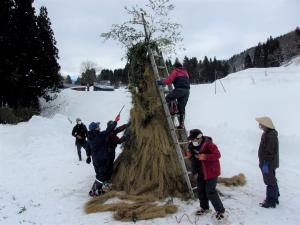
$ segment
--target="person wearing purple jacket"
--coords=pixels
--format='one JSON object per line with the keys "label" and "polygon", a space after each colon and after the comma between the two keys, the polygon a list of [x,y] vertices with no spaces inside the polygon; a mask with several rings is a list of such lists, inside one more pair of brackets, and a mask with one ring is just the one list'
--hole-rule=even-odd
{"label": "person wearing purple jacket", "polygon": [[[177,99],[177,104],[179,116],[179,124],[178,129],[184,129],[184,124],[185,110],[186,104],[187,104],[190,92],[190,87],[189,76],[188,72],[184,69],[181,63],[177,61],[177,62],[174,63],[173,69],[167,78],[163,80],[158,80],[156,81],[157,85],[167,85],[172,84],[174,85],[174,89],[166,96],[166,100],[169,105],[169,108],[171,108],[171,102]],[[170,111],[172,114],[172,109]]]}

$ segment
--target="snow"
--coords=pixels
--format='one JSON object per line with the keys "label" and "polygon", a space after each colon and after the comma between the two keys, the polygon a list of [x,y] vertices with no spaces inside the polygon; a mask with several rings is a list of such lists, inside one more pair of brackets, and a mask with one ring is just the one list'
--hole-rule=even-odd
{"label": "snow", "polygon": [[[218,188],[227,196],[221,198],[228,214],[228,224],[266,224],[279,225],[283,224],[296,225],[300,223],[300,216],[298,212],[300,205],[300,178],[298,154],[300,143],[300,89],[300,57],[278,68],[252,68],[232,74],[213,84],[199,85],[193,85],[187,108],[186,123],[187,129],[199,128],[207,135],[212,137],[221,151],[222,176],[232,176],[242,172],[246,175],[247,183],[244,187],[225,187],[218,184]],[[94,179],[94,171],[92,166],[78,160],[71,131],[74,125],[75,118],[80,117],[87,126],[92,121],[101,121],[100,126],[105,127],[107,121],[113,119],[125,103],[125,108],[121,116],[120,124],[128,122],[131,105],[131,96],[127,89],[120,89],[113,92],[84,92],[67,89],[62,91],[54,102],[49,103],[41,102],[43,109],[42,115],[33,117],[29,122],[20,123],[16,125],[0,125],[0,165],[1,169],[0,178],[0,224],[81,224],[85,225],[108,224],[125,224],[114,220],[111,212],[99,213],[87,215],[83,212],[83,205],[88,199],[87,194]],[[261,135],[261,132],[255,120],[259,116],[270,116],[279,132],[280,152],[280,167],[277,171],[278,182],[281,194],[280,203],[275,209],[265,209],[258,206],[265,196],[265,188],[258,165],[257,151]],[[177,224],[176,217],[180,224],[213,224],[210,215],[199,218],[194,217],[195,210],[199,207],[198,201],[185,202],[175,199],[175,203],[179,205],[179,212],[165,218],[161,218],[148,221],[138,221],[137,224]],[[223,83],[226,92],[221,88]],[[218,90],[215,95],[215,84]]]}

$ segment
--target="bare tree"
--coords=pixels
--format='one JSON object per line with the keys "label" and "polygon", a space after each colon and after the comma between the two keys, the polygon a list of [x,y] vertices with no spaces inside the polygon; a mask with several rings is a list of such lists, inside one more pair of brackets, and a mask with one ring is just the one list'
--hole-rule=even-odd
{"label": "bare tree", "polygon": [[80,69],[80,73],[84,73],[85,72],[88,70],[94,69],[97,72],[95,73],[100,73],[102,69],[101,67],[97,65],[98,64],[90,60],[86,60],[88,61],[83,61],[81,64]]}

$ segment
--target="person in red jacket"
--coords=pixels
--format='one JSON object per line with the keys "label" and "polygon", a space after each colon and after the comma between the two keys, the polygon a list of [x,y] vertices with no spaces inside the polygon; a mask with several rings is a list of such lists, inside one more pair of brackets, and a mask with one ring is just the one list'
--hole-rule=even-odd
{"label": "person in red jacket", "polygon": [[221,221],[224,217],[225,210],[216,189],[217,181],[218,177],[221,172],[219,159],[221,156],[217,146],[213,143],[212,138],[207,136],[203,136],[203,133],[198,129],[194,129],[190,131],[188,139],[191,141],[188,147],[189,150],[187,155],[191,159],[192,165],[192,172],[195,178],[197,175],[197,186],[198,196],[200,203],[200,210],[197,210],[196,215],[203,215],[209,212],[209,200],[213,206],[216,211],[216,219]]}
{"label": "person in red jacket", "polygon": [[173,89],[166,97],[166,101],[167,101],[169,105],[170,110],[171,114],[172,112],[171,102],[177,99],[178,108],[179,116],[179,126],[176,128],[183,129],[184,129],[184,124],[185,110],[186,104],[187,104],[190,92],[190,88],[189,75],[187,71],[185,70],[180,62],[175,62],[174,67],[174,68],[167,78],[163,80],[158,80],[156,81],[158,85],[168,85],[173,83],[174,87],[174,91]]}
{"label": "person in red jacket", "polygon": [[[110,132],[105,141],[105,143],[107,147],[108,152],[107,169],[105,181],[108,182],[110,182],[112,176],[113,170],[113,165],[115,158],[115,151],[118,144],[122,144],[124,142],[128,140],[128,136],[125,135],[126,131],[120,139],[117,135],[117,134],[123,131],[129,127],[130,123],[126,123],[128,124],[125,124],[116,128]],[[107,127],[110,127],[113,123],[113,121],[109,121],[107,124]]]}

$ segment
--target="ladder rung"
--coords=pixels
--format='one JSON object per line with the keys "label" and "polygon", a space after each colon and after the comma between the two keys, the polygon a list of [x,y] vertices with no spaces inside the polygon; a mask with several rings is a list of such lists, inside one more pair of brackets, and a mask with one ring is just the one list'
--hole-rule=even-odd
{"label": "ladder rung", "polygon": [[190,157],[186,156],[182,157],[185,159],[190,159]]}
{"label": "ladder rung", "polygon": [[[187,167],[186,162],[183,157],[184,157],[181,146],[178,142],[178,138],[176,130],[181,130],[185,131],[185,128],[179,129],[175,128],[174,125],[174,120],[170,119],[170,113],[168,109],[163,88],[161,86],[159,89],[161,101],[162,101],[163,105],[169,128],[173,143],[175,145],[176,153],[177,153],[179,162],[182,169],[183,174],[186,183],[188,187],[189,192],[192,198],[194,198],[194,193],[192,188],[191,181],[189,175],[193,174],[192,173],[192,172],[187,170]],[[158,60],[156,60],[154,55],[149,45],[148,46],[148,51],[150,58],[152,67],[155,74],[155,78],[160,79],[161,79],[160,74],[164,76],[168,76],[167,72],[167,68],[165,64],[164,63],[160,64],[159,64],[155,61],[160,61],[160,63],[162,62],[163,58]],[[168,89],[172,91],[172,86],[168,85]],[[158,70],[162,70],[163,71],[158,71]],[[146,28],[145,24],[144,25]]]}
{"label": "ladder rung", "polygon": [[193,187],[192,186],[192,190],[196,190],[197,188],[197,186]]}
{"label": "ladder rung", "polygon": [[190,142],[187,141],[183,141],[185,142],[177,142],[181,145],[188,144]]}

